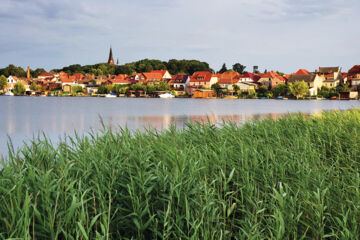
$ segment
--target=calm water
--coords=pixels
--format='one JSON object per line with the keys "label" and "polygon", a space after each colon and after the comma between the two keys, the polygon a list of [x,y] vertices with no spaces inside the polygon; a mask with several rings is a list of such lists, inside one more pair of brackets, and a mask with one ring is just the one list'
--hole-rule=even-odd
{"label": "calm water", "polygon": [[273,100],[257,100],[203,99],[153,99],[131,98],[74,98],[34,97],[12,97],[0,96],[0,155],[8,152],[6,144],[8,135],[16,148],[29,139],[43,131],[54,143],[66,134],[72,134],[75,130],[80,133],[85,133],[92,129],[101,128],[100,115],[105,124],[111,127],[126,126],[130,129],[143,129],[150,126],[160,129],[168,128],[171,124],[175,124],[179,127],[183,127],[186,122],[193,121],[210,121],[215,123],[224,120],[230,120],[239,123],[255,119],[261,119],[265,117],[277,117],[290,112],[315,113],[325,110],[359,108],[360,101],[315,101]]}

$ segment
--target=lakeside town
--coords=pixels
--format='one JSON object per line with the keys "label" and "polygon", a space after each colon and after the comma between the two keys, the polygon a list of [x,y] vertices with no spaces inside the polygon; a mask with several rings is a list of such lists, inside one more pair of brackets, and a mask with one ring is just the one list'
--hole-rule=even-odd
{"label": "lakeside town", "polygon": [[[159,66],[160,69],[148,69],[143,72],[127,74],[103,74],[57,71],[42,71],[37,77],[33,77],[28,66],[25,78],[9,74],[0,76],[0,94],[10,96],[72,96],[117,97],[151,97],[170,98],[177,97],[208,98],[226,98],[230,99],[245,98],[268,98],[285,99],[289,98],[304,99],[358,99],[360,88],[360,65],[355,65],[347,72],[343,72],[341,67],[320,67],[312,72],[305,69],[299,69],[296,73],[287,74],[276,71],[265,71],[260,73],[257,66],[253,67],[252,72],[244,72],[245,66],[240,65],[240,72],[235,68],[228,70],[225,63],[220,71],[195,71],[191,74],[187,73],[172,74],[163,66]],[[107,66],[115,66],[111,47]]]}

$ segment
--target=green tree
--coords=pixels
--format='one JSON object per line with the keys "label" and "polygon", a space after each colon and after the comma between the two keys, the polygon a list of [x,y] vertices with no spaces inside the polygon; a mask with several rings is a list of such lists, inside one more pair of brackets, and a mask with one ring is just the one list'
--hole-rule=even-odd
{"label": "green tree", "polygon": [[265,86],[260,86],[257,91],[257,96],[260,97],[266,97],[268,93],[268,88]]}
{"label": "green tree", "polygon": [[159,91],[170,91],[171,89],[170,87],[167,83],[163,82],[159,82],[161,83],[154,85],[156,86],[156,90]]}
{"label": "green tree", "polygon": [[290,93],[298,99],[298,98],[303,96],[309,93],[309,88],[307,83],[303,81],[297,81],[293,83],[288,84],[290,85],[289,86]]}
{"label": "green tree", "polygon": [[276,96],[286,96],[288,91],[289,91],[288,86],[284,83],[279,83],[281,84],[277,84],[272,90],[273,95]]}
{"label": "green tree", "polygon": [[225,63],[221,66],[223,67],[217,72],[219,73],[223,73],[228,71],[228,70]]}
{"label": "green tree", "polygon": [[348,83],[344,84],[339,87],[339,92],[350,92],[350,88]]}
{"label": "green tree", "polygon": [[243,65],[239,63],[236,63],[234,64],[232,69],[240,74],[244,74],[245,72],[246,66]]}
{"label": "green tree", "polygon": [[32,82],[30,86],[30,89],[33,91],[38,91],[36,90],[40,89],[40,85],[39,87],[35,82]]}
{"label": "green tree", "polygon": [[240,87],[238,85],[234,84],[232,85],[233,91],[237,93],[240,89]]}
{"label": "green tree", "polygon": [[98,94],[107,94],[108,92],[108,91],[105,85],[100,85],[98,88]]}
{"label": "green tree", "polygon": [[13,90],[14,95],[18,96],[23,95],[24,95],[25,91],[26,91],[25,87],[23,83],[19,81],[19,82],[16,83]]}
{"label": "green tree", "polygon": [[1,75],[0,78],[0,90],[4,90],[7,86],[8,85],[7,78],[3,75]]}
{"label": "green tree", "polygon": [[74,86],[72,86],[72,92],[75,93],[83,92],[83,90],[82,86],[76,85]]}
{"label": "green tree", "polygon": [[214,91],[215,92],[217,97],[221,97],[223,94],[223,90],[220,85],[221,84],[216,83],[211,86],[211,87]]}

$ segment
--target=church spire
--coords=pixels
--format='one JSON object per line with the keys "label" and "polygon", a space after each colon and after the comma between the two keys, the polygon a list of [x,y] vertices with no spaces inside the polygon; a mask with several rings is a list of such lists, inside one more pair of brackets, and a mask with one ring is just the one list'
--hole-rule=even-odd
{"label": "church spire", "polygon": [[113,53],[112,52],[112,48],[110,45],[110,50],[108,62],[109,65],[114,65]]}

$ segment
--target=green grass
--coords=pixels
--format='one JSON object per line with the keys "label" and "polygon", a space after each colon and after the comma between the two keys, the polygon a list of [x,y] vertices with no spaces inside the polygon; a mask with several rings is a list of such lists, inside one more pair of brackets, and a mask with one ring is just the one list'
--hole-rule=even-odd
{"label": "green grass", "polygon": [[220,128],[209,124],[191,124],[184,130],[171,129],[165,132],[151,131],[133,134],[126,130],[115,133],[107,129],[84,137],[75,137],[56,147],[47,140],[35,140],[25,146],[18,152],[12,152],[0,173],[0,239],[14,238],[29,239],[324,239],[359,239],[360,232],[360,110],[327,113],[309,118],[299,115],[291,115],[275,121],[271,120],[258,121],[239,126],[229,123]]}

